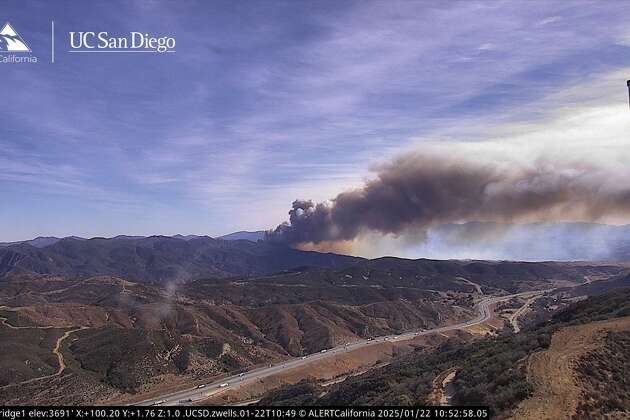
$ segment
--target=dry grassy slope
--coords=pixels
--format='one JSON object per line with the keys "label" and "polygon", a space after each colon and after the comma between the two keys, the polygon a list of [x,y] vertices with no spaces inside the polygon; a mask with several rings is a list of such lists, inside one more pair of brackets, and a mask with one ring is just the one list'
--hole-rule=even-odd
{"label": "dry grassy slope", "polygon": [[[359,377],[350,379],[336,385],[323,397],[317,393],[317,389],[309,391],[305,387],[288,389],[283,393],[270,393],[265,401],[270,404],[283,404],[293,401],[292,397],[298,394],[309,398],[310,404],[422,404],[436,387],[436,377],[453,367],[459,367],[455,383],[454,402],[462,404],[481,404],[491,406],[499,419],[511,415],[516,406],[534,393],[534,387],[528,384],[527,373],[527,361],[531,355],[549,348],[554,333],[569,325],[585,324],[596,325],[594,320],[610,319],[617,316],[625,321],[630,314],[630,288],[603,296],[594,297],[574,304],[554,316],[550,323],[515,334],[502,335],[491,340],[483,340],[473,345],[459,345],[443,346],[440,352],[427,353],[412,357],[404,357],[384,369],[378,369]],[[541,386],[547,384],[547,388],[536,394],[541,412],[531,413],[531,418],[554,418],[561,410],[570,412],[571,396],[565,398],[569,403],[563,407],[562,392],[570,392],[570,385],[563,383],[562,369],[573,368],[570,356],[580,357],[580,351],[589,340],[570,341],[575,333],[570,330],[555,338],[553,349],[567,348],[544,359],[545,352],[531,359],[542,358],[538,368]],[[617,372],[609,363],[600,382],[608,380],[606,374],[614,379]],[[616,354],[630,354],[630,338],[626,349],[617,345]],[[626,399],[614,397],[606,400],[613,404]],[[545,413],[545,407],[556,407],[557,412]],[[624,371],[630,373],[629,362]],[[547,366],[556,364],[556,371]],[[559,383],[553,388],[555,377]],[[615,321],[610,321],[609,326],[616,325]],[[532,382],[537,379],[530,374]]]}
{"label": "dry grassy slope", "polygon": [[574,418],[578,419],[587,418],[630,418],[630,330],[616,331],[607,333],[602,346],[582,357],[577,364],[576,370],[578,380],[581,390],[581,399]]}
{"label": "dry grassy slope", "polygon": [[[66,402],[87,401],[85,396],[79,398],[65,378],[69,375],[76,376],[81,383],[101,382],[102,395],[117,395],[120,390],[146,391],[167,377],[171,382],[174,375],[186,376],[191,380],[210,377],[295,355],[314,352],[360,336],[385,334],[412,328],[429,327],[471,317],[471,309],[453,306],[453,300],[433,293],[412,289],[396,290],[393,296],[365,285],[353,288],[354,300],[363,304],[347,304],[337,301],[307,300],[309,293],[319,293],[319,284],[312,287],[298,286],[304,296],[295,303],[263,304],[242,306],[229,303],[237,292],[247,293],[247,285],[233,285],[229,282],[196,290],[190,295],[188,286],[178,290],[128,282],[117,278],[101,276],[78,282],[52,277],[15,279],[0,285],[0,305],[11,305],[10,310],[0,310],[0,316],[6,318],[11,325],[25,327],[25,331],[39,331],[44,327],[58,327],[60,336],[65,331],[79,327],[88,327],[72,335],[63,346],[62,353],[70,365],[61,378],[41,381],[28,387],[37,389],[42,401]],[[19,374],[6,375],[5,383],[13,383],[54,373],[58,367],[53,352],[56,336],[38,350],[51,360],[40,370],[24,370]],[[14,358],[23,356],[35,359],[30,352],[21,352],[17,348],[33,346],[27,333],[15,335],[8,342],[12,345],[0,357],[0,363],[16,364]],[[3,395],[4,402],[28,401],[33,393],[20,393],[13,389]],[[45,387],[53,381],[57,387],[69,387],[68,392],[56,394]],[[228,286],[219,305],[214,299],[221,284]],[[279,286],[275,299],[282,302],[284,286]],[[25,361],[20,359],[16,365],[21,366]],[[433,295],[438,301],[428,300]],[[360,291],[369,288],[368,294]]]}
{"label": "dry grassy slope", "polygon": [[[61,343],[60,351],[64,356],[64,361],[67,366],[60,375],[48,375],[43,377],[37,376],[37,378],[3,387],[0,393],[1,400],[3,405],[82,405],[97,404],[120,395],[121,392],[103,382],[98,376],[77,368],[77,364],[68,348],[73,338],[70,338]],[[49,347],[46,352],[56,358]],[[56,362],[55,362],[55,371],[59,370]]]}
{"label": "dry grassy slope", "polygon": [[549,349],[530,356],[528,362],[528,379],[535,387],[534,395],[520,404],[514,412],[512,419],[569,419],[574,415],[581,395],[581,390],[574,371],[576,362],[584,355],[602,346],[603,339],[608,331],[621,331],[630,330],[630,317],[588,323],[584,325],[566,327],[554,334]]}
{"label": "dry grassy slope", "polygon": [[[53,374],[58,370],[58,358],[51,352],[58,338],[63,335],[64,329],[12,329],[5,326],[0,326],[0,387],[13,383],[31,379],[35,377]],[[0,388],[0,395],[3,393]]]}
{"label": "dry grassy slope", "polygon": [[[389,334],[413,328],[429,328],[472,317],[471,295],[476,290],[470,279],[483,278],[485,287],[496,280],[498,288],[516,289],[536,287],[553,280],[575,278],[596,272],[602,275],[618,270],[607,266],[585,267],[557,264],[413,261],[385,258],[337,270],[310,270],[256,278],[207,280],[167,288],[130,282],[116,277],[100,276],[78,281],[52,276],[26,276],[0,279],[0,305],[12,306],[14,310],[0,313],[16,326],[56,327],[65,331],[79,327],[88,327],[65,340],[61,350],[69,368],[57,378],[45,380],[28,392],[22,393],[12,388],[5,401],[30,400],[35,393],[44,401],[66,402],[89,401],[95,394],[76,395],[82,388],[71,384],[80,383],[87,389],[99,389],[104,398],[119,394],[119,389],[147,391],[164,379],[172,382],[174,377],[185,377],[192,381],[232,372],[262,363],[311,352],[362,336]],[[35,377],[39,373],[26,371],[22,377]],[[11,340],[25,346],[20,335]],[[16,353],[12,349],[9,355],[1,355],[9,360]],[[47,384],[55,382],[55,389],[46,389]],[[528,281],[520,283],[516,280],[521,276]],[[129,347],[142,350],[129,353]],[[76,377],[74,381],[66,382],[69,376]],[[68,387],[67,392],[61,392],[59,387]]]}
{"label": "dry grassy slope", "polygon": [[[41,290],[38,282],[24,283],[0,290],[0,301],[19,308],[11,314],[14,325],[53,325],[66,328],[74,326],[129,328],[152,330],[174,330],[181,334],[209,337],[229,337],[240,340],[247,338],[257,342],[280,345],[281,351],[296,355],[319,350],[347,338],[405,330],[416,327],[427,327],[471,316],[470,310],[452,306],[453,301],[430,293],[422,294],[415,290],[396,299],[384,294],[365,296],[356,305],[342,302],[304,299],[298,304],[281,303],[273,305],[241,306],[226,302],[219,304],[209,301],[217,288],[203,289],[203,294],[197,289],[192,297],[186,289],[174,292],[109,277],[96,277],[80,283],[59,284],[56,290]],[[247,288],[242,288],[241,293],[248,294]],[[354,294],[361,295],[358,287]]]}
{"label": "dry grassy slope", "polygon": [[253,340],[254,344],[273,346],[278,353],[297,355],[314,352],[343,341],[361,336],[378,335],[420,327],[426,328],[470,317],[471,310],[452,306],[446,303],[423,300],[405,302],[395,301],[378,302],[365,305],[354,306],[325,302],[316,302],[255,308],[245,308],[232,305],[219,306],[165,301],[145,303],[125,303],[123,293],[116,306],[100,306],[77,303],[51,303],[21,307],[9,315],[14,325],[33,326],[53,325],[63,328],[82,326],[94,328],[110,328],[156,330],[170,330],[185,335],[209,337],[231,341]]}

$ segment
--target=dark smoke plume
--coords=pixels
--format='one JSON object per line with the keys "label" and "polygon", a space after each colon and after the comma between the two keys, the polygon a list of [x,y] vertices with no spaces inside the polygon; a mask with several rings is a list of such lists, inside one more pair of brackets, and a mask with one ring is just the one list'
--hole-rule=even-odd
{"label": "dark smoke plume", "polygon": [[471,221],[516,222],[595,221],[605,217],[630,215],[630,186],[622,182],[614,182],[614,177],[599,168],[583,164],[565,164],[538,162],[531,165],[504,165],[481,163],[467,160],[408,153],[381,167],[375,179],[369,181],[361,188],[341,193],[329,203],[316,204],[309,200],[296,200],[289,212],[290,219],[268,234],[268,239],[293,244],[331,242],[352,240],[364,233],[373,232],[398,235],[422,234],[432,227],[448,223],[461,223]]}

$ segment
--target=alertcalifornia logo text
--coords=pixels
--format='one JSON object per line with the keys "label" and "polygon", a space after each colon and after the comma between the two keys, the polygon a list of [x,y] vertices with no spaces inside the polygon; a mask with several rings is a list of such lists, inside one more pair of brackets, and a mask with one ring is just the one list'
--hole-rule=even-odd
{"label": "alertcalifornia logo text", "polygon": [[24,39],[15,29],[10,22],[6,22],[0,31],[0,63],[4,64],[17,63],[38,63],[38,57],[34,56],[30,48]]}

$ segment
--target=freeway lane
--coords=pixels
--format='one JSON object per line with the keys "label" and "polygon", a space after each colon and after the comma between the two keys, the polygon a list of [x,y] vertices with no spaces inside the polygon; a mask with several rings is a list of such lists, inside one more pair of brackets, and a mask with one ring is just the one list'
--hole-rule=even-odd
{"label": "freeway lane", "polygon": [[501,301],[508,300],[516,296],[528,297],[534,294],[539,294],[548,290],[533,291],[497,297],[487,297],[480,301],[476,306],[478,314],[475,318],[461,323],[427,330],[417,330],[398,335],[391,335],[378,337],[372,340],[361,340],[343,345],[317,353],[283,362],[272,366],[259,368],[242,374],[229,377],[195,388],[168,394],[142,401],[134,405],[148,406],[153,405],[172,405],[189,404],[196,401],[205,399],[211,396],[232,388],[236,385],[241,385],[253,382],[321,359],[333,357],[339,354],[387,341],[400,341],[409,340],[419,336],[466,328],[483,323],[489,320],[492,315],[491,306]]}
{"label": "freeway lane", "polygon": [[542,293],[532,296],[516,311],[509,317],[509,320],[512,325],[513,329],[515,333],[520,333],[520,328],[518,322],[518,318],[526,312],[534,301],[536,301],[544,293]]}

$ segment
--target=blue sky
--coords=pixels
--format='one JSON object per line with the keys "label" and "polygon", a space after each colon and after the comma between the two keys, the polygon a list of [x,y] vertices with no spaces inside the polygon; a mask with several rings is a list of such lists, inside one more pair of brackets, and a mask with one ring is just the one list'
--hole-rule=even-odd
{"label": "blue sky", "polygon": [[[625,78],[630,76],[630,5],[620,2],[396,1],[134,1],[8,1],[3,2],[0,21],[10,21],[41,61],[36,64],[0,64],[4,107],[0,119],[0,241],[20,240],[42,235],[113,236],[119,234],[222,234],[241,229],[267,229],[283,221],[292,201],[297,198],[324,200],[361,183],[379,163],[405,150],[439,146],[449,153],[492,142],[494,149],[518,142],[554,148],[570,140],[561,137],[577,125],[569,116],[603,112],[607,117],[627,108]],[[134,31],[168,34],[177,39],[176,54],[69,54],[67,32],[84,30],[116,34]],[[586,125],[577,131],[594,135],[577,141],[586,152],[595,144],[626,146],[628,125],[611,116],[610,126]],[[56,63],[50,64],[50,20],[57,24]]]}

